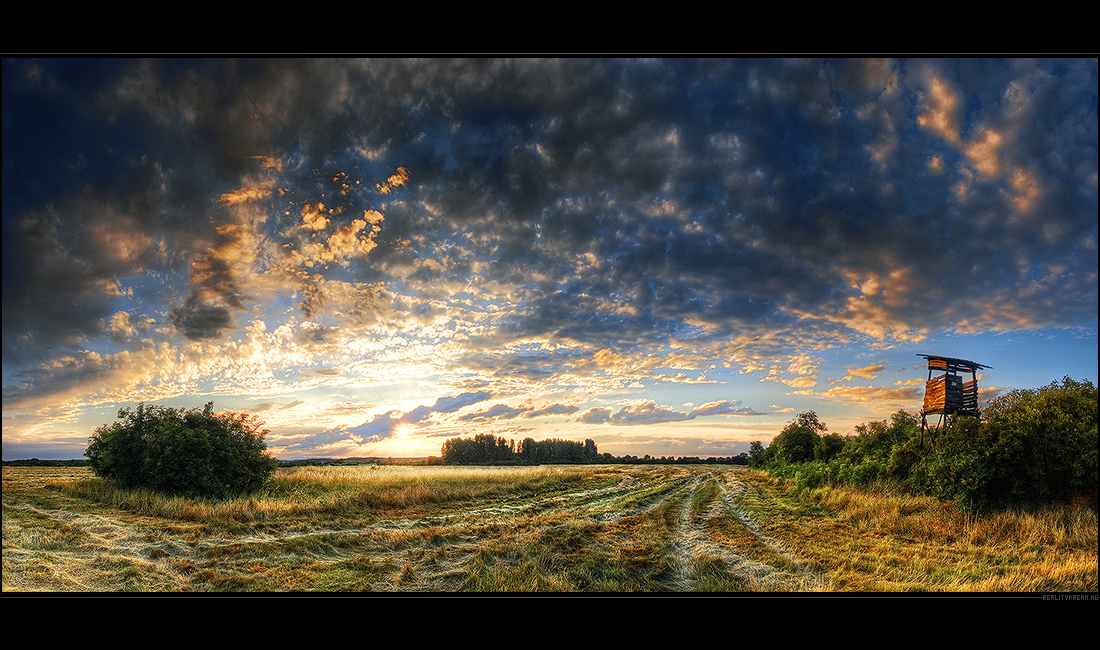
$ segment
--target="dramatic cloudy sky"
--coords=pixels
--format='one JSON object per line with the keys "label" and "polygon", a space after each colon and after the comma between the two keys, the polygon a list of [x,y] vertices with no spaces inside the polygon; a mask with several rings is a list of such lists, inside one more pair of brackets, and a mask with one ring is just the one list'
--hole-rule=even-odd
{"label": "dramatic cloudy sky", "polygon": [[280,457],[436,455],[446,438],[487,432],[510,438],[589,438],[614,455],[731,455],[771,438],[801,411],[814,410],[836,432],[922,405],[925,353],[961,357],[992,366],[979,377],[983,400],[1009,389],[1039,387],[1064,377],[1097,381],[1097,60],[1044,60],[680,60],[3,60],[3,458],[80,458],[92,429],[139,402],[253,412],[267,421],[270,448]]}

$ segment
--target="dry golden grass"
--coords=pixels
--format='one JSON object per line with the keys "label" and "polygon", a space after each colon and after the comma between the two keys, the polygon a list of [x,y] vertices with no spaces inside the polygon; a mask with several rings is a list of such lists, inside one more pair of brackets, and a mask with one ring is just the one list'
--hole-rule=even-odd
{"label": "dry golden grass", "polygon": [[889,489],[864,491],[851,488],[823,488],[800,492],[785,484],[755,475],[756,484],[768,483],[789,501],[819,507],[820,514],[805,517],[769,519],[797,553],[814,561],[821,569],[834,577],[834,588],[846,591],[961,591],[974,592],[1097,591],[1097,515],[1085,507],[1054,507],[1038,512],[1005,512],[976,517],[935,499],[901,494]]}
{"label": "dry golden grass", "polygon": [[319,591],[508,592],[1005,591],[1096,591],[1097,545],[1095,513],[1075,508],[974,518],[936,501],[883,492],[828,489],[798,492],[748,469],[725,466],[589,466],[517,468],[463,468],[388,466],[282,468],[266,489],[250,498],[217,502],[172,498],[145,491],[119,490],[79,468],[3,468],[3,591]]}

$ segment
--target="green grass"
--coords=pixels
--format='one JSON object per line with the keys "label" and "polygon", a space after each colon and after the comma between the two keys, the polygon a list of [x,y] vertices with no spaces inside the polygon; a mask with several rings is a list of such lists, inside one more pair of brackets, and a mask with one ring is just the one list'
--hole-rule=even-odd
{"label": "green grass", "polygon": [[80,468],[4,468],[4,591],[215,592],[570,592],[943,591],[1096,591],[1096,514],[1084,508],[978,517],[931,499],[916,499],[884,490],[797,489],[753,471],[738,467],[598,466],[483,468],[385,466],[282,468],[264,490],[248,498],[214,501],[167,497],[145,490],[120,490]]}

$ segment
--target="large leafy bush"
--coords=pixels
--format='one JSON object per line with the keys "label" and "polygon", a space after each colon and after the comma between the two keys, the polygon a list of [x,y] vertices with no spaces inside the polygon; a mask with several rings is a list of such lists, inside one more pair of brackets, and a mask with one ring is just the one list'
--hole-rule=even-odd
{"label": "large leafy bush", "polygon": [[948,429],[933,454],[926,458],[916,477],[927,490],[938,496],[956,500],[975,508],[1035,505],[1084,499],[1095,505],[1097,490],[1097,388],[1089,382],[1078,382],[1066,377],[1060,386],[1057,382],[1035,390],[1016,390],[990,401],[980,421],[960,418]]}
{"label": "large leafy bush", "polygon": [[250,414],[212,413],[212,402],[202,410],[139,405],[136,410],[120,409],[117,422],[95,429],[85,453],[90,467],[97,476],[115,481],[122,488],[149,488],[169,494],[193,497],[223,498],[252,492],[260,488],[277,468],[277,461],[267,453],[261,421]]}
{"label": "large leafy bush", "polygon": [[792,480],[799,487],[850,485],[864,487],[883,481],[923,494],[932,495],[977,510],[1077,502],[1097,507],[1098,391],[1092,383],[1066,379],[1034,390],[1015,390],[990,401],[979,417],[955,417],[933,446],[922,434],[919,418],[902,410],[888,420],[858,425],[854,436],[821,435],[825,428],[811,410],[788,424],[766,449],[760,442],[751,443],[750,466],[765,468],[770,476]]}

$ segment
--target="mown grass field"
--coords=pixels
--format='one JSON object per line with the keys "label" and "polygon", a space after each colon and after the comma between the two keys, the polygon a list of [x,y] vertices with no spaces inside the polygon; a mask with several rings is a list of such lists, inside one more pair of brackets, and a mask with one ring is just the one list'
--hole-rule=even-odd
{"label": "mown grass field", "polygon": [[458,468],[389,466],[283,468],[262,492],[251,498],[220,502],[167,498],[145,491],[120,491],[81,468],[3,467],[3,591],[9,592],[700,592],[1097,592],[1097,517],[1087,508],[973,517],[933,500],[889,493],[828,489],[799,492],[746,468],[734,466],[571,466]]}

